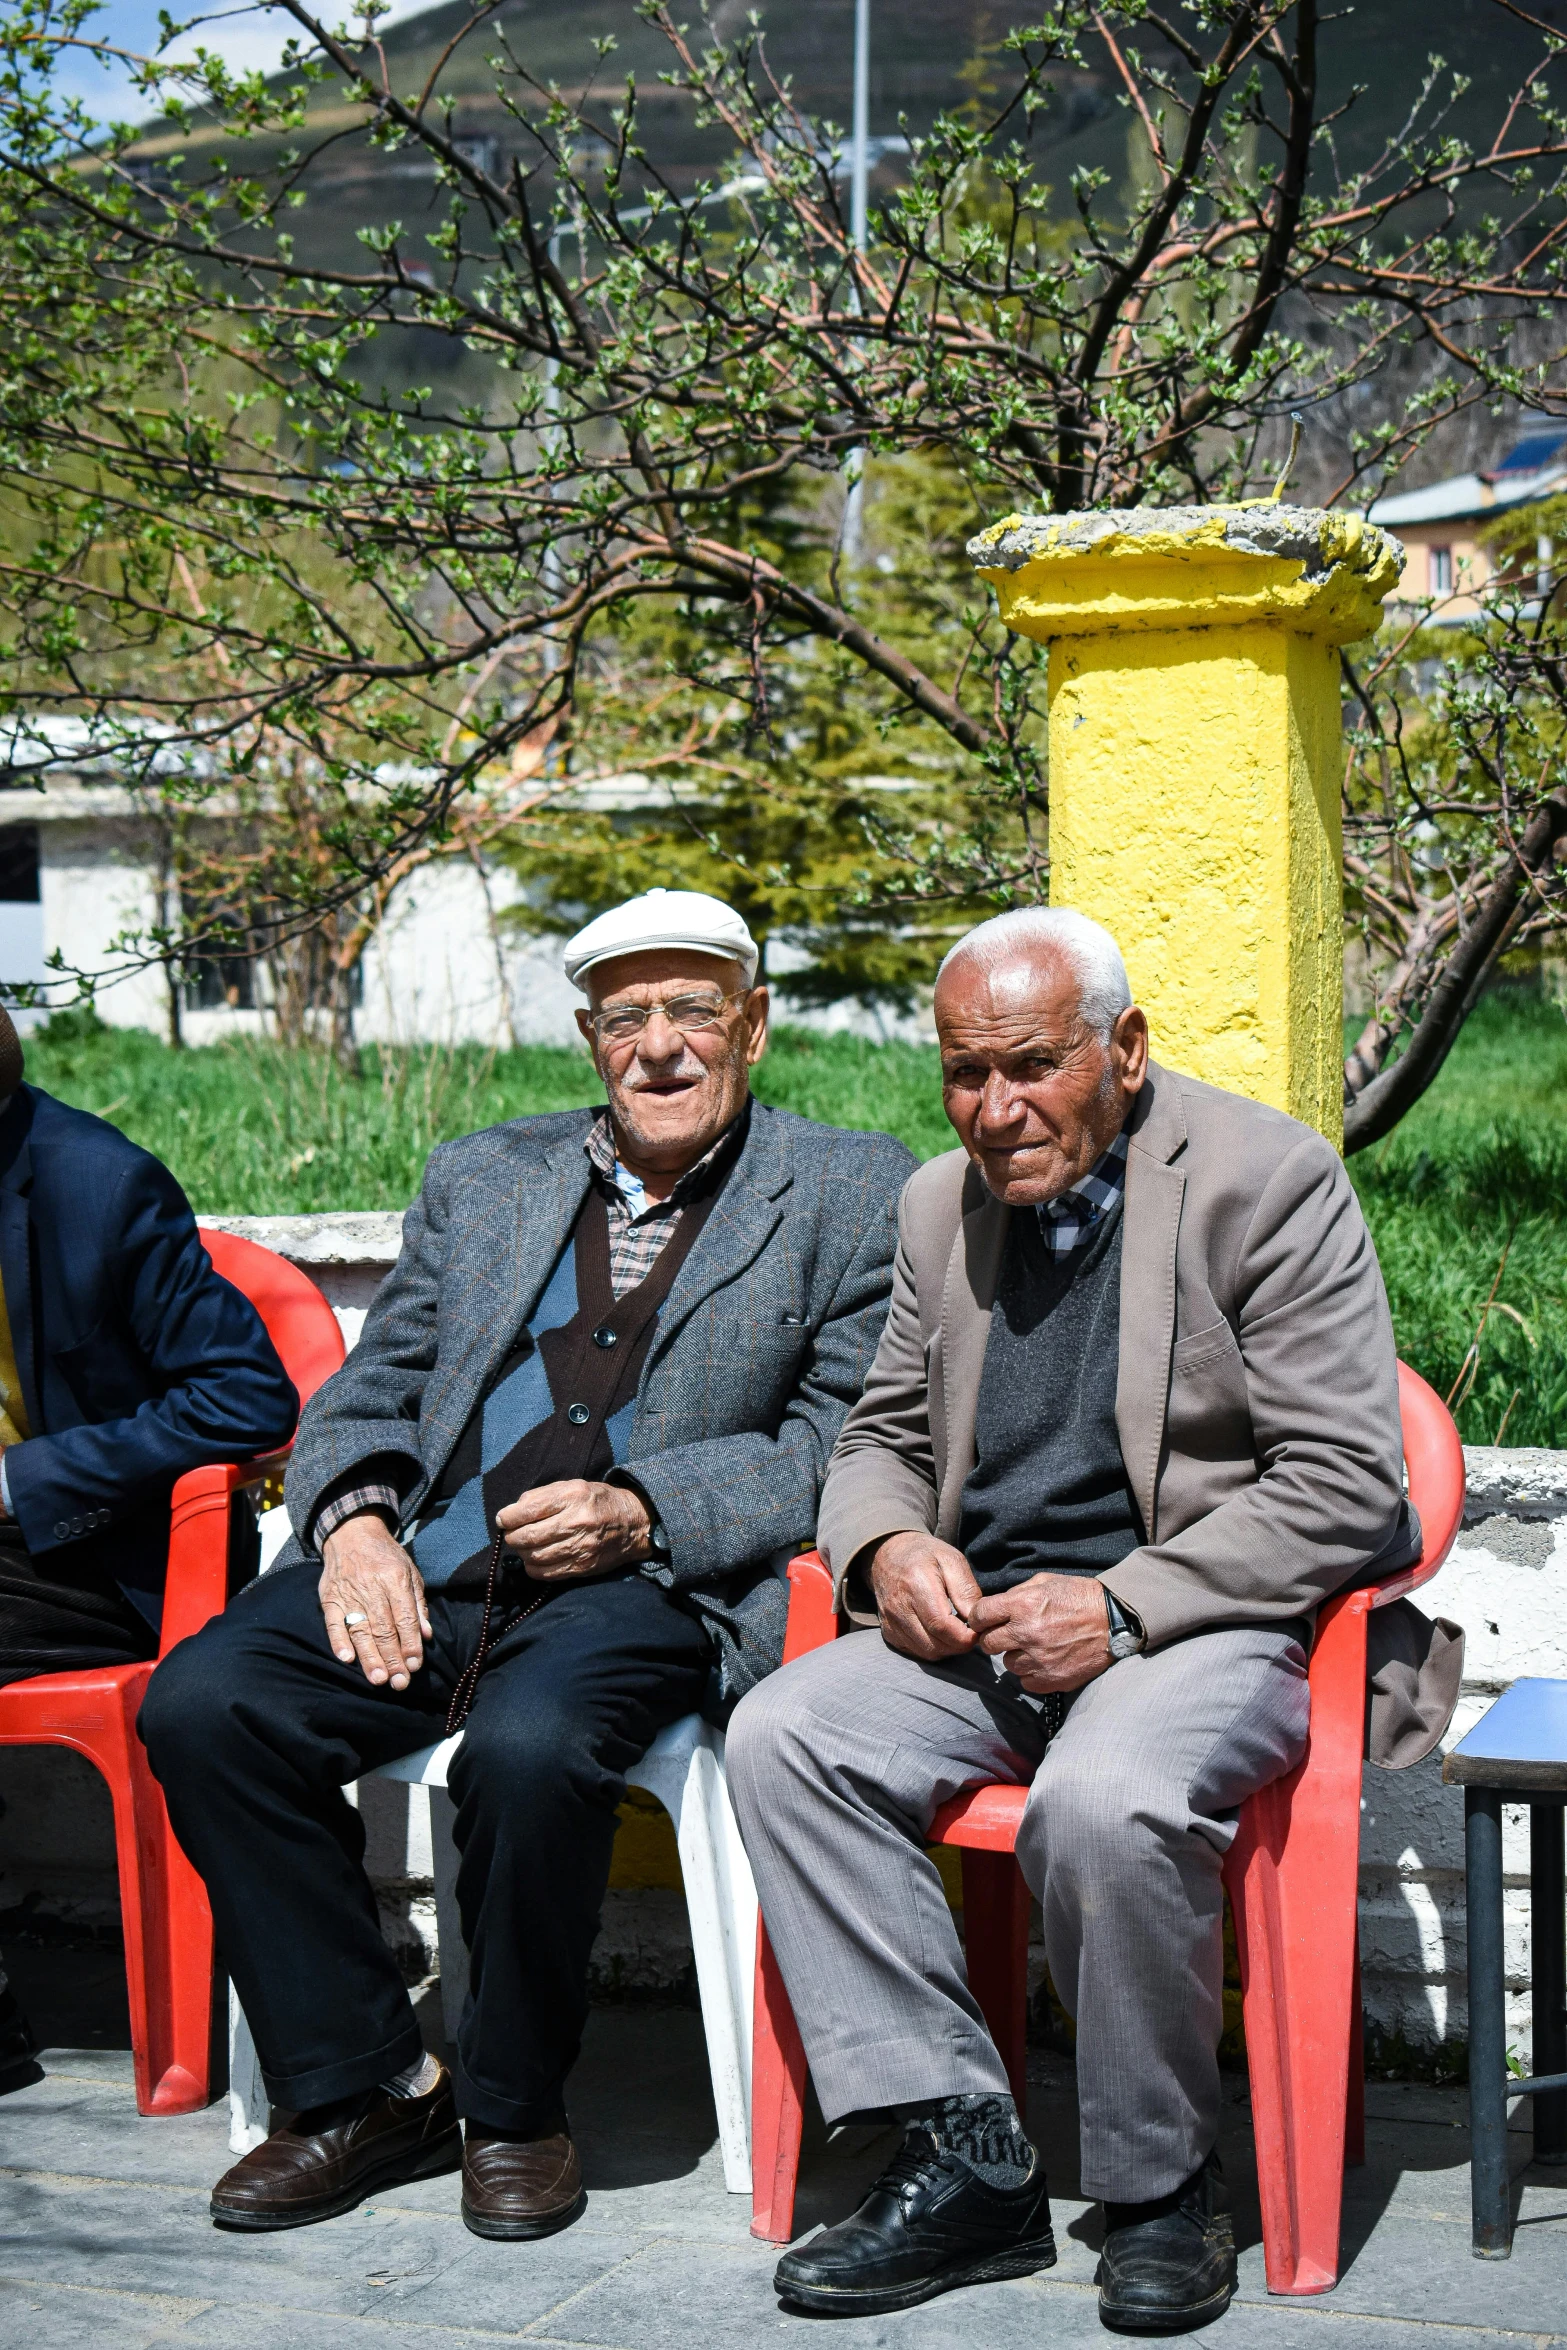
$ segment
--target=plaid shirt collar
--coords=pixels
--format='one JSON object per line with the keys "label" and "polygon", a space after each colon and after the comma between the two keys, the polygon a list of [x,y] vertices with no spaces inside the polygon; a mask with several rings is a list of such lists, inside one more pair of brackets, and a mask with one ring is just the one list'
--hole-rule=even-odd
{"label": "plaid shirt collar", "polygon": [[1121,1133],[1079,1183],[1057,1198],[1039,1205],[1036,1213],[1047,1246],[1055,1257],[1065,1256],[1086,1245],[1107,1212],[1121,1200],[1124,1190],[1129,1133],[1124,1125]]}
{"label": "plaid shirt collar", "polygon": [[[689,1199],[719,1156],[734,1142],[744,1111],[727,1127],[701,1159],[683,1174],[664,1200],[647,1203],[639,1185],[624,1189],[625,1177],[617,1156],[609,1111],[603,1110],[585,1138],[584,1148],[614,1208],[617,1204],[628,1222],[635,1224],[677,1212]],[[633,1211],[631,1201],[643,1196],[643,1205]]]}
{"label": "plaid shirt collar", "polygon": [[723,1169],[738,1152],[747,1127],[747,1110],[743,1110],[698,1162],[683,1174],[664,1201],[648,1202],[639,1185],[628,1192],[616,1154],[612,1127],[607,1108],[590,1128],[583,1142],[595,1182],[605,1200],[609,1231],[611,1293],[618,1300],[647,1277],[676,1228],[685,1207],[700,1187],[714,1178],[715,1164]]}

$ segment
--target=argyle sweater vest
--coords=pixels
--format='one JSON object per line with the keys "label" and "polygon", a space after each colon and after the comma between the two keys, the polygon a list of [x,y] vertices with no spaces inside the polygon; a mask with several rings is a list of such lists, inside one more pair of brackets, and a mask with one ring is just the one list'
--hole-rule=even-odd
{"label": "argyle sweater vest", "polygon": [[591,1189],[537,1305],[465,1428],[434,1486],[409,1546],[428,1587],[481,1583],[486,1574],[497,1512],[532,1488],[564,1479],[600,1479],[627,1455],[640,1373],[665,1299],[711,1205],[713,1193],[689,1203],[644,1281],[615,1300],[611,1286],[608,1222],[603,1196]]}

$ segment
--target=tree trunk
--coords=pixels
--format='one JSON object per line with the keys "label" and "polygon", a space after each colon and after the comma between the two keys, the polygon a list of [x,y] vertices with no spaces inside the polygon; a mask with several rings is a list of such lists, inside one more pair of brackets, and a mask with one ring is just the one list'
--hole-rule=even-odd
{"label": "tree trunk", "polygon": [[352,969],[340,969],[334,961],[331,966],[331,1048],[333,1059],[343,1074],[358,1080],[363,1074],[361,1058],[354,1031],[352,995]]}
{"label": "tree trunk", "polygon": [[1545,801],[1535,812],[1518,845],[1480,901],[1463,935],[1450,953],[1400,1056],[1353,1093],[1347,1073],[1344,1143],[1346,1157],[1387,1135],[1433,1082],[1498,961],[1527,917],[1533,879],[1550,867],[1567,832],[1567,795],[1558,794]]}

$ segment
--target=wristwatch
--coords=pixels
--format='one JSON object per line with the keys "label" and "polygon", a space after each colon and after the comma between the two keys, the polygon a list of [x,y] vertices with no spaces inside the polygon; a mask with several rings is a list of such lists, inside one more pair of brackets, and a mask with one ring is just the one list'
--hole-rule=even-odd
{"label": "wristwatch", "polygon": [[671,1544],[649,1498],[632,1475],[617,1467],[608,1472],[605,1483],[631,1492],[648,1512],[649,1532],[647,1538],[647,1559],[658,1564],[667,1564],[671,1557]]}
{"label": "wristwatch", "polygon": [[1139,1618],[1119,1602],[1106,1586],[1103,1586],[1109,1629],[1109,1653],[1114,1662],[1140,1653],[1146,1648],[1146,1633]]}

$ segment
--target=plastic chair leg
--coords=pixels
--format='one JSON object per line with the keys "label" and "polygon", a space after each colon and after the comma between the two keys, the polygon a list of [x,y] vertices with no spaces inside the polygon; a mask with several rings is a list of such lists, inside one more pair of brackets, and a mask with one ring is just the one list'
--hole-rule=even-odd
{"label": "plastic chair leg", "polygon": [[1311,1742],[1303,1765],[1247,1801],[1225,1871],[1236,1919],[1268,2289],[1277,2294],[1304,2295],[1327,2291],[1337,2282],[1345,2155],[1351,2127],[1349,2080],[1356,1959],[1360,1789],[1365,1657],[1364,1596],[1323,1611],[1312,1668]]}
{"label": "plastic chair leg", "polygon": [[161,1933],[155,1959],[149,1950],[147,1969],[149,2011],[155,2025],[150,2037],[150,2096],[143,2110],[156,2114],[178,2114],[202,2109],[211,2101],[212,2049],[214,2018],[214,1929],[205,1886],[173,1836],[161,1794],[142,1763],[145,1786],[137,1790],[138,1809],[144,1800],[155,1807],[153,1830],[161,1848],[162,1897],[154,1912]]}
{"label": "plastic chair leg", "polygon": [[236,1993],[230,1985],[228,2011],[230,2151],[239,2158],[264,2141],[269,2134],[270,2108],[251,2031]]}
{"label": "plastic chair leg", "polygon": [[731,1812],[721,1758],[721,1741],[711,1732],[694,1749],[673,1809],[727,2191],[747,2195],[752,2189],[749,2095],[752,1955],[755,1949],[757,1902],[754,1884]]}
{"label": "plastic chair leg", "polygon": [[1345,2145],[1345,2167],[1363,2167],[1365,2163],[1365,2085],[1364,2020],[1360,1946],[1357,1922],[1350,2021],[1350,2038]]}
{"label": "plastic chair leg", "polygon": [[791,2238],[801,2145],[807,2065],[804,2048],[780,1970],[763,1924],[759,1922],[757,1935],[752,2112],[753,2214],[750,2233],[761,2240],[784,2244]]}
{"label": "plastic chair leg", "polygon": [[151,1666],[107,1687],[96,1718],[69,1741],[89,1756],[109,1785],[113,1806],[137,2108],[144,2115],[186,2113],[209,2103],[214,1933],[204,1885],[174,1839],[163,1798],[134,1727]]}
{"label": "plastic chair leg", "polygon": [[722,1735],[694,1714],[669,1726],[627,1772],[628,1783],[654,1794],[675,1823],[726,2186],[731,2193],[750,2194],[752,2184],[750,2144],[751,2032],[757,1905],[754,1882],[728,1796]]}
{"label": "plastic chair leg", "polygon": [[142,2114],[190,2112],[209,2098],[213,1936],[205,1889],[175,1842],[162,1796],[135,1731],[135,1721],[153,1666],[147,1664],[71,1675],[41,1676],[0,1693],[0,1743],[62,1746],[83,1755],[106,1781],[112,1804],[137,2107]]}
{"label": "plastic chair leg", "polygon": [[469,1988],[469,1957],[461,1926],[456,1891],[458,1855],[455,1839],[455,1804],[445,1786],[430,1785],[428,1791],[443,2029],[448,2048],[454,2050]]}
{"label": "plastic chair leg", "polygon": [[1026,2049],[1027,1997],[1027,1955],[1031,1902],[1028,1887],[1012,1854],[966,1848],[961,1852],[966,1958],[969,1985],[1003,2061],[1018,2111],[1026,2120],[1027,2100]]}
{"label": "plastic chair leg", "polygon": [[146,1931],[148,1913],[158,1893],[157,1835],[149,1833],[144,1844],[129,1775],[130,1761],[120,1736],[107,1723],[97,1733],[88,1751],[109,1786],[112,1802],[136,2104],[139,2114],[150,2114],[161,2073],[164,2037],[152,2013],[153,1993],[148,1971],[157,1974],[157,1945],[167,1938],[155,1929],[150,1937]]}
{"label": "plastic chair leg", "polygon": [[[757,1914],[755,1887],[726,1792],[722,1738],[695,1715],[669,1726],[627,1772],[628,1782],[654,1794],[675,1821],[687,1900],[726,2180],[731,2192],[750,2192],[749,2115],[752,1968]],[[386,1768],[380,1776],[414,1778],[428,1790],[444,2030],[449,2045],[455,2045],[468,1990],[469,1962],[456,1896],[455,1808],[444,1775],[455,1740]]]}

